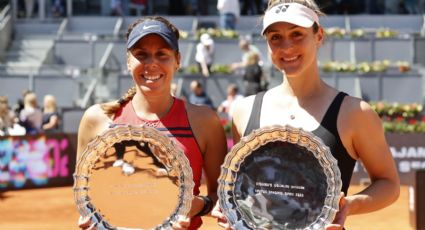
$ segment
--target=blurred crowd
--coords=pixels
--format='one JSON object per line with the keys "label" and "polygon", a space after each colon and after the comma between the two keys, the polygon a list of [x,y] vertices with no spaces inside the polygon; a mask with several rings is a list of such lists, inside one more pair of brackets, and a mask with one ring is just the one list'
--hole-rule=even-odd
{"label": "blurred crowd", "polygon": [[58,132],[60,129],[61,116],[56,105],[56,98],[52,95],[45,95],[43,99],[43,106],[40,107],[37,100],[37,95],[31,91],[27,90],[22,93],[22,98],[18,100],[16,104],[12,105],[9,102],[7,96],[0,96],[0,136],[11,135],[21,135]]}
{"label": "blurred crowd", "polygon": [[[214,10],[211,2],[204,0],[169,0],[167,6],[163,6],[152,0],[116,0],[104,1],[83,0],[79,1],[73,1],[72,5],[74,14],[83,15],[91,14],[96,15],[104,15],[108,14],[114,16],[160,14],[177,15],[226,15],[222,23],[234,24],[239,15],[261,15],[267,6],[267,0],[218,0],[217,5]],[[323,11],[327,14],[423,14],[425,7],[425,0],[321,0],[315,1],[321,6]],[[30,18],[36,16],[38,12],[39,1],[35,0],[17,0],[18,13],[18,17],[25,18]],[[45,2],[46,15],[50,17],[62,17],[66,16],[67,6],[66,0],[51,0]]]}

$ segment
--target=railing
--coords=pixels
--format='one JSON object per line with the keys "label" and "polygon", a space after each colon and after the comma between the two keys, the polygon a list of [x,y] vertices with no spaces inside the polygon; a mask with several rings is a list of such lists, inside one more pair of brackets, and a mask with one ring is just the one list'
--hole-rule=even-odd
{"label": "railing", "polygon": [[9,4],[7,4],[0,13],[0,63],[4,58],[5,52],[11,40],[12,29],[12,25],[11,14],[10,15],[11,9]]}
{"label": "railing", "polygon": [[57,32],[57,39],[61,39],[68,25],[68,19],[66,19],[68,18],[64,19],[61,23]]}
{"label": "railing", "polygon": [[11,8],[9,4],[5,6],[0,13],[0,24],[3,21],[6,16],[10,15]]}

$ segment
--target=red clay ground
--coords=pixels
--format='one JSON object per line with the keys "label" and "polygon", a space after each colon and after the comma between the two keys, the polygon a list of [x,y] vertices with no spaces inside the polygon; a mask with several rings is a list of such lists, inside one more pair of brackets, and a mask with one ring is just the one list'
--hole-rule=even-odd
{"label": "red clay ground", "polygon": [[[65,230],[78,229],[77,224],[78,214],[73,199],[72,187],[62,187],[60,188],[41,189],[18,191],[12,191],[1,194],[0,199],[0,229],[5,230],[41,230],[58,229]],[[399,200],[391,206],[377,212],[364,215],[350,216],[346,224],[346,229],[351,230],[358,230],[371,229],[375,230],[384,229],[407,230],[412,229],[409,224],[408,201],[408,187],[402,186]],[[206,217],[202,229],[207,230],[219,229],[216,224],[214,218]],[[353,193],[361,189],[361,186],[352,186],[349,191]]]}

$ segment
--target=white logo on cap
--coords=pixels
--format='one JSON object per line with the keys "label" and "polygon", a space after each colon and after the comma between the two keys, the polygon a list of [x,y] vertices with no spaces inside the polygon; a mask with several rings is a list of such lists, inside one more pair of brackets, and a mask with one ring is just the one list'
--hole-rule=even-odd
{"label": "white logo on cap", "polygon": [[144,25],[143,28],[145,30],[150,29],[154,27],[158,27],[158,25],[150,25],[148,26]]}
{"label": "white logo on cap", "polygon": [[279,6],[278,9],[276,9],[275,13],[277,14],[278,13],[282,13],[286,12],[286,11],[289,6],[290,5],[281,5],[283,6]]}

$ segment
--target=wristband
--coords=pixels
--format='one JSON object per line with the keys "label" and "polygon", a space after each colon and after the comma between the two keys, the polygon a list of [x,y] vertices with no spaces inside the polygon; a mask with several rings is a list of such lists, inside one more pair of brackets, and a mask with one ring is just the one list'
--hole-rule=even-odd
{"label": "wristband", "polygon": [[212,209],[213,207],[213,202],[211,198],[207,196],[197,196],[202,199],[204,203],[204,205],[201,211],[194,216],[198,216],[198,217],[207,215]]}

